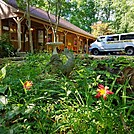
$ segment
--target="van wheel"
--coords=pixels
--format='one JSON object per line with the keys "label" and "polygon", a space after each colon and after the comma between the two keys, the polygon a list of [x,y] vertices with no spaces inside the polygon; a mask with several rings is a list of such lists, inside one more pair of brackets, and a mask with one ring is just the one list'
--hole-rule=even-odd
{"label": "van wheel", "polygon": [[92,52],[93,55],[98,55],[100,53],[98,49],[93,49]]}
{"label": "van wheel", "polygon": [[129,55],[133,55],[134,53],[134,48],[133,47],[130,47],[126,48],[126,54]]}

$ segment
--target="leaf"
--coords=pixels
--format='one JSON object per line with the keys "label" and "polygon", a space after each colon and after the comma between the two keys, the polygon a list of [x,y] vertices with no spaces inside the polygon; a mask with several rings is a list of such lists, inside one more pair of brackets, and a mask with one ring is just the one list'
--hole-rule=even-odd
{"label": "leaf", "polygon": [[5,105],[9,102],[8,101],[6,97],[2,95],[1,97],[0,95],[0,102]]}
{"label": "leaf", "polygon": [[106,75],[109,79],[110,77],[110,73],[108,72],[106,72]]}
{"label": "leaf", "polygon": [[[0,110],[2,110],[4,106],[2,102],[0,100]],[[0,132],[1,132],[1,131],[0,130]]]}
{"label": "leaf", "polygon": [[24,85],[24,84],[21,79],[19,79],[22,85]]}
{"label": "leaf", "polygon": [[67,96],[69,96],[71,92],[71,90],[68,90],[67,92]]}
{"label": "leaf", "polygon": [[9,110],[6,114],[6,117],[8,120],[13,118],[21,112],[18,106],[14,105],[12,105],[13,110]]}
{"label": "leaf", "polygon": [[1,134],[7,134],[8,132],[7,128],[3,127],[5,126],[0,126],[0,130]]}
{"label": "leaf", "polygon": [[0,86],[0,94],[5,94],[6,89],[7,91],[7,86],[3,87],[4,86]]}
{"label": "leaf", "polygon": [[93,113],[95,117],[99,120],[100,123],[103,123],[103,120],[102,116],[97,112],[95,112]]}
{"label": "leaf", "polygon": [[134,105],[131,105],[128,110],[127,115],[127,117],[130,116],[133,111],[134,107]]}
{"label": "leaf", "polygon": [[6,75],[6,66],[8,65],[4,66],[1,70],[1,74],[0,79],[4,78],[2,79],[4,79]]}
{"label": "leaf", "polygon": [[99,80],[101,76],[102,75],[98,75],[96,79],[97,80]]}

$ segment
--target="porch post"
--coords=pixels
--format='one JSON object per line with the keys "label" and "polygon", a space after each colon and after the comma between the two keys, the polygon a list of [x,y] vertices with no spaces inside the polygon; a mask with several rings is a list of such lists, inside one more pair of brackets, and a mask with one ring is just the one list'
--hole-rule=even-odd
{"label": "porch post", "polygon": [[88,54],[89,53],[88,42],[89,39],[85,39],[87,40],[86,49],[86,54]]}
{"label": "porch post", "polygon": [[0,37],[1,39],[2,31],[2,22],[0,18]]}
{"label": "porch post", "polygon": [[79,36],[77,35],[76,34],[77,38],[77,53],[78,55],[79,47]]}
{"label": "porch post", "polygon": [[[46,37],[47,41],[46,39],[46,44],[48,41],[48,32],[50,28],[49,26],[44,25],[44,26],[46,30],[46,35],[47,33]],[[47,46],[47,53],[48,51],[48,44]]]}
{"label": "porch post", "polygon": [[20,20],[18,16],[17,19],[13,18],[14,20],[17,24],[17,28],[18,40],[18,47],[17,51],[18,53],[21,49],[21,23],[24,19],[24,17],[21,17]]}
{"label": "porch post", "polygon": [[64,35],[65,37],[64,42],[65,40],[64,48],[67,46],[66,41],[66,37],[68,32],[66,31],[64,31]]}

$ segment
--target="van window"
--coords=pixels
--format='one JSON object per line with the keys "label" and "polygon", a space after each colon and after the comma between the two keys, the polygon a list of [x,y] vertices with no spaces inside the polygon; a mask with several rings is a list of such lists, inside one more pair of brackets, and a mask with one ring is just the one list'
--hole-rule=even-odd
{"label": "van window", "polygon": [[103,42],[105,38],[105,36],[101,36],[97,38],[97,42]]}
{"label": "van window", "polygon": [[126,35],[121,35],[120,41],[121,40],[125,40],[134,39],[134,34],[128,34]]}
{"label": "van window", "polygon": [[119,36],[108,36],[107,39],[107,41],[118,41],[119,40]]}
{"label": "van window", "polygon": [[97,38],[97,42],[101,42],[101,39],[99,38]]}

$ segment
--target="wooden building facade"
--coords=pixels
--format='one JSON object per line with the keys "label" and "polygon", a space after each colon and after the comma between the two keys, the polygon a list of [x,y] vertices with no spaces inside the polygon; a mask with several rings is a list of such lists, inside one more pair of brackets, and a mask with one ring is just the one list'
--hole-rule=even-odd
{"label": "wooden building facade", "polygon": [[[7,3],[2,0],[0,0],[0,36],[5,33],[8,33],[9,35],[10,40],[15,48],[17,49],[17,51],[23,52],[30,51],[30,47],[29,34],[27,24],[27,20],[25,16],[25,11],[19,9],[15,0],[7,0]],[[71,50],[72,50],[77,53],[81,52],[82,54],[84,51],[86,47],[86,51],[88,54],[88,48],[89,44],[95,41],[95,37],[90,34],[67,21],[63,19],[60,19],[60,23],[59,24],[57,38],[58,36],[58,41],[64,43],[58,48],[63,51],[64,47],[66,47]],[[33,46],[34,51],[44,50],[43,49],[50,51],[52,48],[46,45],[47,42],[52,42],[54,37],[52,31],[49,21],[47,13],[44,10],[33,7],[30,7],[31,30],[32,34]],[[50,15],[52,16],[50,17],[54,19],[54,15]]]}

